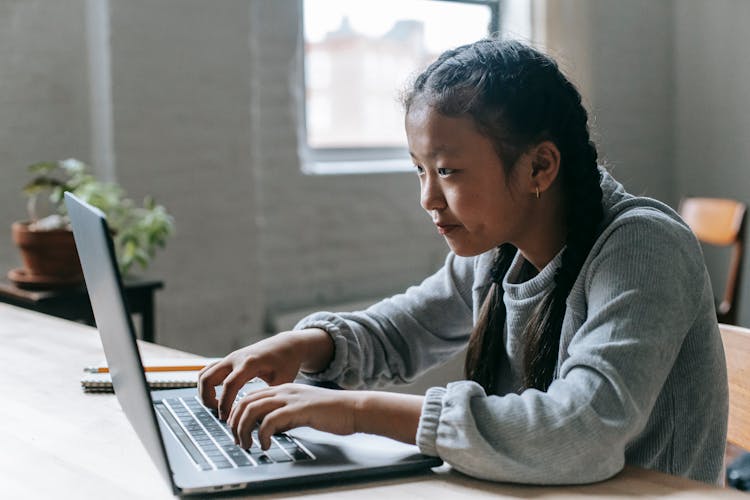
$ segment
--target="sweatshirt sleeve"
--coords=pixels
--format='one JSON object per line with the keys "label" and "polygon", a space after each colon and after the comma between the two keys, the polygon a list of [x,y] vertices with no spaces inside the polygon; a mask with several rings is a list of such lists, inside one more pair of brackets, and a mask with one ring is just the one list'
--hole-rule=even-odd
{"label": "sweatshirt sleeve", "polygon": [[409,288],[406,292],[381,301],[364,311],[345,313],[320,312],[303,318],[294,329],[317,327],[327,331],[334,341],[335,353],[330,365],[322,372],[304,375],[316,380],[332,381],[343,387],[350,388],[372,387],[386,383],[407,383],[428,368],[445,360],[464,346],[472,329],[472,291],[474,280],[474,259],[459,257],[449,252],[443,267],[420,284]]}
{"label": "sweatshirt sleeve", "polygon": [[422,453],[438,456],[465,474],[490,480],[540,484],[588,483],[606,479],[624,468],[626,447],[646,426],[657,398],[680,350],[685,336],[701,307],[706,275],[700,250],[688,228],[664,215],[643,217],[625,216],[607,236],[579,278],[586,297],[587,314],[568,345],[565,359],[556,378],[545,393],[531,388],[519,394],[486,395],[482,387],[469,380],[429,389],[424,400],[417,441]]}

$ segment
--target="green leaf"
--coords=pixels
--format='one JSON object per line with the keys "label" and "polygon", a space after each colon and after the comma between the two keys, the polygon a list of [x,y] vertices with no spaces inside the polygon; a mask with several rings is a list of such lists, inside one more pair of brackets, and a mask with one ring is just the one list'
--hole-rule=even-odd
{"label": "green leaf", "polygon": [[43,176],[33,179],[23,187],[23,192],[28,196],[35,195],[42,191],[46,189],[51,189],[58,186],[62,186],[64,184],[57,179],[49,177]]}
{"label": "green leaf", "polygon": [[29,172],[35,175],[40,175],[47,174],[53,171],[58,168],[58,162],[40,162],[28,166],[27,168]]}
{"label": "green leaf", "polygon": [[39,162],[27,167],[33,178],[23,188],[24,194],[29,198],[28,209],[32,219],[36,218],[36,201],[41,193],[47,193],[54,209],[61,215],[67,215],[63,200],[65,191],[70,191],[83,200],[95,206],[104,212],[115,235],[115,247],[121,272],[126,275],[135,264],[145,269],[150,263],[158,248],[164,247],[168,239],[174,232],[174,218],[150,196],[145,197],[142,206],[138,206],[132,199],[128,198],[122,187],[114,183],[101,182],[89,173],[89,167],[83,161],[72,158],[55,162]]}

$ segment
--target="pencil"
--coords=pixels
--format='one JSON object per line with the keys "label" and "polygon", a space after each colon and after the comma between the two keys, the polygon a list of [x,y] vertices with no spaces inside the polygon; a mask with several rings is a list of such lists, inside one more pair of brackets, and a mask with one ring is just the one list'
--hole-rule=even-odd
{"label": "pencil", "polygon": [[[207,364],[191,364],[168,366],[160,366],[152,365],[143,367],[145,372],[160,372],[183,371],[198,371],[204,368]],[[85,367],[84,371],[88,373],[109,373],[108,367],[96,366],[91,367]]]}

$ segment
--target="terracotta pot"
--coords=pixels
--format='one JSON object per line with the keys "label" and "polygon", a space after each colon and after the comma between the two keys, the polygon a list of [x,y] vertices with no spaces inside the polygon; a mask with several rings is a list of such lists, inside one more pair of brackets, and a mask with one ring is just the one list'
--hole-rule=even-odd
{"label": "terracotta pot", "polygon": [[66,230],[33,231],[28,228],[29,222],[16,222],[12,224],[12,239],[20,249],[26,273],[36,277],[49,278],[52,282],[57,278],[70,282],[82,277],[82,270],[76,249],[72,231]]}

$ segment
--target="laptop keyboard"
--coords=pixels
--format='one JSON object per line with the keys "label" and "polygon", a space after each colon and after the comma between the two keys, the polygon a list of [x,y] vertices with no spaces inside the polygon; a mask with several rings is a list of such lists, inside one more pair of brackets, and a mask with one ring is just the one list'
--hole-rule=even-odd
{"label": "laptop keyboard", "polygon": [[294,438],[286,434],[277,434],[272,437],[272,446],[264,452],[259,446],[257,436],[257,428],[252,431],[252,447],[246,451],[235,444],[229,425],[215,417],[213,413],[201,404],[197,396],[190,398],[175,398],[165,399],[155,403],[155,409],[175,435],[200,470],[223,469],[258,466],[276,463],[292,462],[315,459],[316,458]]}

